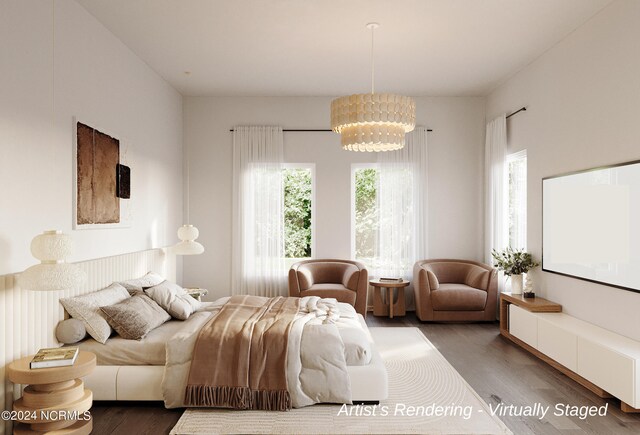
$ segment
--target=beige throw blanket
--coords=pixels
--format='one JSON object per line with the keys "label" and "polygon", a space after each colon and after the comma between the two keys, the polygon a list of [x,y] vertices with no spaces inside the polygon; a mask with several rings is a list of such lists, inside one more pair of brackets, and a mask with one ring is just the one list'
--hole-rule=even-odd
{"label": "beige throw blanket", "polygon": [[219,313],[203,326],[199,333],[194,349],[185,395],[185,405],[192,406],[223,407],[237,409],[286,410],[292,409],[292,401],[287,386],[287,350],[291,326],[299,309],[300,299],[279,297],[269,298],[254,296],[233,296],[222,308]]}

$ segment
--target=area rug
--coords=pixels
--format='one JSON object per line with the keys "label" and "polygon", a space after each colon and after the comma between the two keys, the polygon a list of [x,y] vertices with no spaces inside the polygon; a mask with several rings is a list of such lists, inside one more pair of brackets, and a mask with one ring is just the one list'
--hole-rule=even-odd
{"label": "area rug", "polygon": [[499,418],[491,415],[489,407],[417,328],[391,327],[370,328],[378,350],[381,354],[389,373],[389,398],[375,408],[371,405],[363,406],[317,405],[285,412],[253,411],[238,411],[214,409],[187,409],[172,430],[172,435],[209,434],[441,434],[512,434]]}

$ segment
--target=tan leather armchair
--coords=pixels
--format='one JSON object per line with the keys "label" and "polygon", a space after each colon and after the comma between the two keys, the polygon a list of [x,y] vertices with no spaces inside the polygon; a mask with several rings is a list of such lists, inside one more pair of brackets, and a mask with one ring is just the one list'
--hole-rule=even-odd
{"label": "tan leather armchair", "polygon": [[355,261],[331,259],[316,259],[303,261],[293,264],[289,272],[289,295],[293,297],[316,296],[336,299],[340,302],[348,303],[355,307],[356,311],[366,317],[368,281],[368,272],[363,263]]}
{"label": "tan leather armchair", "polygon": [[417,261],[414,267],[414,285],[416,312],[419,319],[425,321],[496,321],[497,294],[497,271],[490,266],[478,262],[463,260],[445,259]]}

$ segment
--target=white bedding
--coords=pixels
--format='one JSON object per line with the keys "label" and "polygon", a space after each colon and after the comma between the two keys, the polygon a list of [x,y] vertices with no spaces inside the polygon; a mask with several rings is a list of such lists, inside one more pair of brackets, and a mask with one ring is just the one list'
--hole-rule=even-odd
{"label": "white bedding", "polygon": [[[229,298],[222,298],[214,302],[202,303],[203,307],[200,312],[194,314],[184,321],[172,320],[153,330],[143,340],[128,340],[113,334],[104,345],[90,338],[68,346],[77,346],[82,350],[89,351],[97,355],[97,364],[105,366],[150,365],[166,365],[166,343],[177,333],[183,331],[193,331],[195,327],[202,327],[204,319],[209,319],[212,311],[215,312]],[[345,346],[345,358],[348,366],[366,365],[370,363],[372,352],[372,340],[369,331],[363,327],[353,307],[348,304],[338,303],[341,315],[340,319],[335,323]]]}
{"label": "white bedding", "polygon": [[[294,407],[301,407],[321,402],[338,403],[351,403],[351,385],[346,363],[344,343],[341,338],[340,330],[357,328],[363,331],[356,349],[351,353],[362,356],[361,360],[371,359],[371,335],[365,333],[357,315],[351,306],[338,305],[334,299],[321,299],[317,297],[306,297],[301,299],[301,309],[293,323],[289,335],[287,363],[287,375],[288,387]],[[184,407],[184,393],[187,382],[191,361],[191,356],[200,327],[194,321],[189,328],[178,333],[167,344],[167,361],[162,386],[166,408]],[[227,298],[222,298],[206,308],[213,314],[223,305]],[[351,339],[352,344],[359,341]],[[202,324],[209,320],[203,319]]]}
{"label": "white bedding", "polygon": [[354,366],[367,365],[371,362],[373,345],[373,339],[361,315],[358,315],[354,307],[349,304],[338,302],[338,307],[340,311],[340,319],[335,323],[345,347],[345,357],[348,366]]}
{"label": "white bedding", "polygon": [[[332,299],[321,299],[317,297],[306,297],[301,300],[301,310],[293,324],[289,338],[289,347],[287,363],[287,378],[294,408],[322,402],[341,403],[351,403],[350,381],[347,366],[357,366],[368,365],[372,356],[372,338],[361,316],[357,314],[351,305],[339,303]],[[116,336],[109,339],[104,345],[90,339],[78,344],[81,349],[93,352],[97,355],[99,365],[119,366],[138,365],[165,365],[162,387],[166,408],[182,407],[190,365],[190,359],[200,328],[215,315],[229,298],[221,298],[214,302],[202,304],[202,309],[185,321],[170,321],[150,333],[142,341],[126,340]]]}

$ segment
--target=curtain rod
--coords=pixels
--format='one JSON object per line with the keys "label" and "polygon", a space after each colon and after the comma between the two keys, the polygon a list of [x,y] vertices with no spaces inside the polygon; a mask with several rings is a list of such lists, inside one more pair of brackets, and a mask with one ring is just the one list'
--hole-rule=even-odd
{"label": "curtain rod", "polygon": [[[334,130],[328,129],[283,129],[283,132],[331,132]],[[427,132],[432,132],[433,130],[431,129],[427,129]],[[233,128],[228,131],[233,132],[234,130]]]}
{"label": "curtain rod", "polygon": [[528,110],[525,108],[527,107],[522,107],[516,111],[506,116],[506,120],[507,119],[515,115],[520,112]]}

